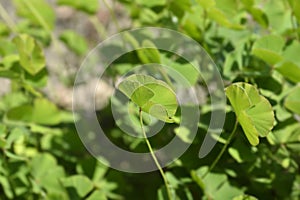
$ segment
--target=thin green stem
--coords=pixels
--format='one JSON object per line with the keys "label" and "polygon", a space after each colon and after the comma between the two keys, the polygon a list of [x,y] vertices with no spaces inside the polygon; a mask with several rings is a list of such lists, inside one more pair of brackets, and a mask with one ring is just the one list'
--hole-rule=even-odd
{"label": "thin green stem", "polygon": [[52,32],[51,29],[45,20],[39,13],[32,4],[32,2],[27,0],[23,0],[23,2],[32,13],[38,21],[40,24],[44,29],[50,36],[52,40],[56,50],[60,52],[59,43],[57,39]]}
{"label": "thin green stem", "polygon": [[144,129],[143,122],[142,114],[142,110],[140,107],[139,112],[140,123],[142,131],[144,137],[149,150],[154,161],[159,170],[162,177],[164,181],[166,188],[169,200],[170,198],[170,200],[174,199],[172,197],[171,187],[170,189],[169,184],[167,178],[164,173],[160,164],[153,150],[149,140],[148,139],[146,133]]}
{"label": "thin green stem", "polygon": [[11,31],[15,33],[19,32],[17,30],[17,28],[14,21],[11,18],[4,7],[3,7],[1,3],[0,4],[0,15],[3,19],[7,25],[11,30]]}
{"label": "thin green stem", "polygon": [[236,132],[238,124],[238,121],[236,120],[234,127],[227,140],[225,144],[216,158],[208,170],[202,177],[203,178],[205,178],[208,173],[213,170],[213,169],[216,165],[224,153],[231,141]]}
{"label": "thin green stem", "polygon": [[298,21],[296,16],[294,12],[295,12],[293,8],[293,4],[289,3],[289,6],[292,12],[291,15],[291,21],[294,33],[295,33],[296,40],[300,41],[300,38],[298,30],[299,26],[297,21]]}
{"label": "thin green stem", "polygon": [[172,82],[168,75],[164,69],[158,68],[159,71],[162,76],[170,87],[174,90],[174,87]]}
{"label": "thin green stem", "polygon": [[204,8],[203,17],[203,25],[202,23],[203,28],[202,33],[202,37],[203,43],[205,41],[205,37],[206,29],[205,31],[206,26],[207,12],[206,8],[205,10]]}
{"label": "thin green stem", "polygon": [[296,36],[297,40],[300,41],[300,35],[299,28],[299,24],[296,20],[294,27],[294,29]]}
{"label": "thin green stem", "polygon": [[46,22],[36,9],[32,6],[31,2],[27,0],[23,0],[23,2],[32,13],[36,18],[39,22],[42,27],[49,33],[51,33],[51,29],[50,28]]}
{"label": "thin green stem", "polygon": [[118,30],[119,33],[121,30],[120,26],[118,22],[118,20],[115,14],[113,9],[112,9],[107,1],[108,0],[103,0],[103,1],[105,5],[109,11],[112,17],[112,19],[115,25]]}
{"label": "thin green stem", "polygon": [[[112,20],[116,27],[118,32],[121,32],[121,27],[119,23],[115,13],[113,9],[109,4],[107,1],[108,0],[103,0],[103,1],[105,5],[109,11],[112,18]],[[123,49],[124,48],[126,47],[126,44],[124,40],[122,40]]]}
{"label": "thin green stem", "polygon": [[102,23],[100,23],[97,17],[98,16],[91,16],[89,19],[91,23],[92,23],[96,30],[99,36],[103,38],[100,39],[106,39],[107,37],[107,33],[104,26],[103,27]]}
{"label": "thin green stem", "polygon": [[299,28],[297,20],[294,20],[294,15],[292,15],[291,18],[292,23],[293,27],[293,30],[295,34],[297,40],[300,41],[299,33],[298,30],[298,26]]}

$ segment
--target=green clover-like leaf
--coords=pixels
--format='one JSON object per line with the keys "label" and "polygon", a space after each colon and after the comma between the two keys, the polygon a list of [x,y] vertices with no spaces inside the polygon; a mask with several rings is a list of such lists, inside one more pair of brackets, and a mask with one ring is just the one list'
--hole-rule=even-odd
{"label": "green clover-like leaf", "polygon": [[24,34],[23,34],[13,39],[13,41],[17,46],[20,58],[20,63],[23,68],[29,73],[32,75],[35,75],[41,71],[45,66],[45,59],[43,51],[41,47],[31,36]]}
{"label": "green clover-like leaf", "polygon": [[139,106],[141,110],[163,121],[171,123],[174,122],[172,118],[175,114],[178,106],[176,95],[172,89],[164,82],[156,79],[150,76],[144,75],[131,75],[124,80],[119,84],[118,89],[123,93],[130,99],[138,106]]}
{"label": "green clover-like leaf", "polygon": [[265,137],[270,132],[273,127],[274,121],[274,114],[271,106],[269,102],[266,98],[259,94],[258,90],[253,86],[249,84],[245,83],[235,83],[226,88],[226,94],[236,114],[238,121],[242,127],[243,130],[247,138],[251,145],[256,146],[259,142],[259,137]]}

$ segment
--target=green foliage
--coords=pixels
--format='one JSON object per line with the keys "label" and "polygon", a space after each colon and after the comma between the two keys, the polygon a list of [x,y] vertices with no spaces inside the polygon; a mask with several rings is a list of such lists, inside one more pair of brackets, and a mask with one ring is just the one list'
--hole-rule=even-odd
{"label": "green foliage", "polygon": [[44,125],[56,125],[65,122],[73,122],[73,115],[69,113],[62,111],[59,110],[56,106],[56,105],[46,99],[38,98],[36,100],[35,98],[33,105],[23,105],[16,107],[15,107],[7,112],[6,116],[8,120],[17,121],[19,121]]}
{"label": "green foliage", "polygon": [[[158,172],[142,174],[131,174],[119,172],[101,164],[87,152],[77,134],[74,125],[75,116],[48,99],[43,88],[48,84],[49,53],[60,54],[60,45],[65,45],[77,58],[82,59],[95,42],[85,34],[78,33],[70,27],[57,29],[61,19],[56,16],[56,7],[67,6],[73,9],[74,15],[80,12],[80,18],[87,18],[91,23],[85,24],[97,30],[103,39],[105,27],[123,27],[123,19],[119,20],[119,14],[128,14],[131,26],[124,29],[148,26],[169,28],[186,34],[201,44],[215,62],[226,85],[226,93],[228,100],[226,111],[226,121],[220,138],[213,136],[217,141],[217,145],[207,157],[200,160],[197,156],[211,118],[210,98],[205,84],[201,78],[203,74],[191,64],[180,58],[156,48],[159,41],[145,40],[141,41],[128,34],[126,39],[138,50],[118,58],[105,78],[111,82],[127,73],[139,64],[159,63],[170,67],[170,73],[179,73],[197,92],[197,98],[201,99],[199,129],[194,141],[190,137],[189,127],[179,127],[181,111],[175,95],[176,87],[170,84],[171,78],[163,71],[152,71],[153,75],[148,76],[137,73],[127,77],[118,85],[118,89],[132,101],[128,108],[120,104],[120,113],[125,113],[129,110],[131,115],[129,120],[120,120],[115,123],[128,126],[138,123],[138,107],[143,111],[145,130],[150,129],[146,125],[154,118],[167,122],[157,135],[148,139],[156,150],[167,144],[177,134],[182,141],[192,146],[175,162],[164,168],[165,175],[177,199],[234,199],[300,199],[300,178],[299,174],[300,158],[300,87],[300,5],[299,0],[135,0],[119,0],[114,2],[112,6],[118,6],[114,14],[114,9],[99,14],[100,4],[98,0],[61,0],[55,1],[39,0],[15,0],[0,3],[0,46],[0,77],[9,80],[9,91],[0,96],[0,199],[60,199],[64,200],[75,199],[97,200],[106,199],[167,199],[166,188]],[[119,129],[112,120],[111,108],[109,104],[97,112],[100,124],[104,124],[105,132],[112,142],[121,148],[139,153],[148,151],[143,139],[129,136]],[[102,24],[104,14],[114,15],[107,18],[114,19],[107,24]],[[220,149],[225,147],[224,153],[212,169],[212,164],[220,154]],[[239,122],[235,135],[229,135],[235,128],[235,121]],[[14,14],[4,7],[10,3]],[[170,41],[170,47],[177,41]],[[122,46],[113,46],[116,50]]]}
{"label": "green foliage", "polygon": [[192,172],[192,177],[197,181],[199,185],[204,191],[207,199],[213,198],[214,199],[223,199],[221,198],[228,199],[232,199],[237,196],[243,194],[242,190],[231,185],[229,183],[225,174],[212,173],[208,175],[203,179],[201,179],[201,175],[204,174],[207,169],[206,170],[205,167]]}
{"label": "green foliage", "polygon": [[259,140],[258,137],[266,137],[273,127],[274,121],[274,115],[272,107],[266,98],[262,96],[258,93],[257,89],[249,84],[241,83],[236,83],[226,88],[226,94],[229,99],[232,106],[237,116],[237,119],[241,125],[246,136],[249,142],[253,145],[259,144]]}
{"label": "green foliage", "polygon": [[51,195],[63,192],[62,189],[61,184],[59,180],[60,178],[65,176],[65,174],[64,169],[60,166],[57,165],[57,163],[56,159],[52,156],[48,154],[41,154],[36,156],[32,159],[30,166],[31,170],[31,174],[33,178],[33,180],[32,180],[37,188],[41,193],[44,188],[48,193],[52,194]]}
{"label": "green foliage", "polygon": [[76,176],[69,177],[65,179],[62,181],[62,185],[68,190],[70,191],[73,200],[74,199],[78,199],[82,198],[88,194],[93,188],[93,184],[86,176],[78,175],[74,175]]}
{"label": "green foliage", "polygon": [[160,57],[160,53],[159,52],[156,48],[155,44],[154,44],[150,41],[149,40],[145,40],[139,48],[142,48],[137,51],[137,53],[139,58],[142,62],[142,63],[146,64],[151,63],[161,63]]}
{"label": "green foliage", "polygon": [[47,30],[51,30],[54,28],[55,22],[55,13],[52,7],[44,0],[34,0],[30,1],[20,0],[13,0],[14,3],[17,10],[17,14],[21,16],[28,20],[30,20],[31,23],[35,25],[41,26]]}
{"label": "green foliage", "polygon": [[81,11],[86,12],[89,14],[94,14],[98,11],[99,7],[99,1],[97,0],[89,0],[89,1],[87,4],[85,0],[58,0],[57,4],[58,3],[60,5],[67,5],[72,7],[76,9]]}
{"label": "green foliage", "polygon": [[133,75],[128,77],[119,84],[118,88],[122,92],[130,99],[143,111],[165,122],[171,123],[175,121],[171,118],[175,115],[178,105],[176,95],[172,90],[165,82],[155,79],[150,76],[142,75]]}
{"label": "green foliage", "polygon": [[285,104],[284,102],[285,107],[293,112],[293,113],[300,114],[300,88],[299,86],[295,88],[291,92],[285,99]]}
{"label": "green foliage", "polygon": [[282,49],[284,45],[284,41],[281,37],[274,35],[268,35],[257,40],[254,44],[252,50],[252,54],[260,58],[269,64],[272,65],[281,61],[282,57],[281,58]]}
{"label": "green foliage", "polygon": [[66,31],[65,31],[60,35],[60,39],[66,44],[66,46],[76,53],[76,54],[81,55],[85,54],[88,48],[87,42],[86,42],[85,38],[84,38],[80,35],[73,31],[69,30]]}
{"label": "green foliage", "polygon": [[45,67],[45,60],[42,49],[41,48],[35,40],[31,37],[27,35],[21,35],[18,37],[14,38],[13,42],[16,44],[19,54],[20,59],[20,63],[25,70],[32,75],[35,75]]}

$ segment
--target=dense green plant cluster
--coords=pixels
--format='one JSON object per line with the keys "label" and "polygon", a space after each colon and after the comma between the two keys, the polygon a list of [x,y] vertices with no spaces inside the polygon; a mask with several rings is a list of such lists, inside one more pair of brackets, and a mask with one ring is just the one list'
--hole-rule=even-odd
{"label": "dense green plant cluster", "polygon": [[[228,99],[225,124],[223,132],[212,152],[205,158],[199,159],[198,154],[210,120],[209,95],[203,91],[205,101],[200,109],[201,115],[198,132],[194,141],[189,140],[190,132],[176,129],[177,118],[166,125],[157,136],[149,139],[154,149],[165,145],[176,133],[184,142],[191,143],[188,151],[174,163],[163,169],[168,182],[175,191],[177,199],[300,199],[300,193],[300,28],[300,2],[295,0],[119,0],[113,4],[122,5],[132,21],[131,28],[149,26],[169,28],[186,34],[201,44],[215,62],[223,78]],[[167,199],[164,183],[158,171],[144,174],[133,174],[120,172],[109,168],[100,163],[86,151],[76,132],[73,114],[61,108],[47,98],[42,89],[46,86],[48,78],[48,59],[44,52],[49,46],[63,44],[76,56],[84,56],[88,49],[89,40],[72,30],[62,30],[58,35],[54,33],[56,29],[56,19],[54,7],[67,6],[89,17],[100,35],[105,28],[96,18],[99,7],[99,0],[57,0],[54,5],[45,0],[13,0],[12,4],[17,16],[16,21],[0,2],[0,77],[10,80],[10,92],[0,97],[0,199],[85,199],[89,200],[110,199]],[[139,46],[152,46],[152,49],[135,51],[116,60],[106,73],[106,78],[114,80],[139,64],[160,63],[171,66],[193,85],[200,84],[199,75],[188,63],[156,49],[154,43],[146,41]],[[136,152],[148,152],[146,141],[126,135],[116,126],[111,113],[111,106],[107,105],[99,111],[99,121],[108,136],[117,146]],[[140,87],[136,95],[127,94],[133,102],[150,113],[147,102],[153,95],[154,86]],[[111,10],[112,22],[120,29],[117,15],[112,7],[104,0],[103,9]],[[165,82],[154,81],[162,88],[155,89],[172,93]],[[159,110],[154,110],[153,116],[161,120],[168,120]],[[170,110],[173,116],[177,109]],[[127,89],[119,89],[126,94]],[[134,45],[136,39],[131,38]],[[146,97],[141,99],[139,95]]]}

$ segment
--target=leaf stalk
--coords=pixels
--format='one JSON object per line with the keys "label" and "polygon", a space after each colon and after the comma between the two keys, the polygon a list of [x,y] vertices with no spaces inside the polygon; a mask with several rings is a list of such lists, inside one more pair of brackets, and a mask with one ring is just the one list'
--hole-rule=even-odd
{"label": "leaf stalk", "polygon": [[139,113],[140,123],[142,131],[144,137],[148,148],[155,163],[164,181],[166,187],[167,193],[169,200],[173,200],[174,199],[172,194],[171,189],[166,176],[155,154],[149,140],[148,139],[143,125],[142,110],[143,109],[139,108]]}

